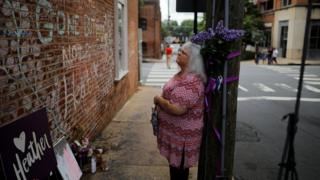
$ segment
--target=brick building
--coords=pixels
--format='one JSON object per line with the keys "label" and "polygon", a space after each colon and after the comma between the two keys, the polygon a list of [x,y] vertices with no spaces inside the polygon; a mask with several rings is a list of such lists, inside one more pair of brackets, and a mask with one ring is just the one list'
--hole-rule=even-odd
{"label": "brick building", "polygon": [[159,0],[144,0],[144,4],[143,5],[140,9],[140,13],[139,18],[140,22],[140,26],[142,30],[142,41],[143,57],[150,58],[161,58],[161,15],[159,3]]}
{"label": "brick building", "polygon": [[[293,59],[300,59],[302,56],[303,43],[304,35],[309,34],[305,32],[305,28],[307,11],[307,6],[308,0],[254,0],[255,3],[257,3],[262,12],[268,37],[265,44],[271,45],[279,50],[279,56],[288,58]],[[309,59],[320,59],[320,0],[313,0],[313,9],[312,7],[310,34],[308,56]]]}
{"label": "brick building", "polygon": [[107,125],[115,114],[124,104],[131,95],[136,91],[138,84],[138,0],[78,0],[70,1],[66,0],[14,1],[2,0],[0,4],[0,15],[1,19],[0,40],[0,125],[13,121],[42,107],[46,107],[53,141],[64,135],[70,137],[74,128],[82,128],[86,136],[93,137]]}

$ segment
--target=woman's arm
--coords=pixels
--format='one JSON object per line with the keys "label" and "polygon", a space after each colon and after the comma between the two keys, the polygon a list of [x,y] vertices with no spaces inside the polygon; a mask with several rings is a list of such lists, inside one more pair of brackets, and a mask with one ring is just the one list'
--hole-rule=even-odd
{"label": "woman's arm", "polygon": [[154,103],[155,105],[159,105],[163,110],[170,114],[179,116],[185,114],[187,112],[187,108],[182,107],[174,104],[170,103],[171,102],[167,100],[160,96],[155,96],[154,99]]}

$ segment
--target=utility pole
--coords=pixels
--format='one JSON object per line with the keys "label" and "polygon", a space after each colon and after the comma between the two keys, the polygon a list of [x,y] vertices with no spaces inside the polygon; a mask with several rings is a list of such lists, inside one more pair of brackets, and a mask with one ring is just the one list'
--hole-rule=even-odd
{"label": "utility pole", "polygon": [[170,4],[169,0],[168,1],[168,22],[167,24],[168,26],[169,33],[171,36],[170,31]]}
{"label": "utility pole", "polygon": [[194,26],[193,30],[194,34],[197,34],[198,33],[197,28],[197,22],[198,24],[197,19],[197,10],[198,12],[197,8],[198,10],[197,5],[197,1],[195,0],[193,0],[193,4],[194,18]]}
{"label": "utility pole", "polygon": [[[209,110],[210,115],[210,119],[206,116],[204,120],[205,124],[198,168],[198,179],[205,180],[220,179],[215,176],[219,165],[216,163],[222,160],[217,158],[219,158],[221,153],[221,145],[218,141],[213,130],[213,127],[217,127],[220,131],[223,125],[222,121],[223,103],[223,92],[214,93],[211,100],[212,104],[212,109]],[[236,121],[237,107],[238,85],[238,81],[234,81],[226,85],[226,98],[225,135],[225,143],[224,147],[225,151],[224,156],[222,161],[225,167],[221,167],[224,173],[222,174],[227,178],[219,178],[222,179],[227,179],[231,180],[233,175],[234,152],[235,148],[235,135]],[[244,3],[243,0],[229,0],[229,7],[225,7],[225,0],[207,0],[207,12],[206,27],[209,28],[216,24],[220,20],[224,20],[226,15],[225,16],[226,9],[229,10],[228,20],[229,22],[227,27],[234,29],[241,29],[242,27]],[[214,67],[215,76],[223,75],[223,73],[227,71],[227,77],[234,76],[238,77],[240,66],[239,57],[227,62],[226,71],[224,69],[224,64]],[[233,49],[241,49],[241,44],[239,43],[234,45]]]}

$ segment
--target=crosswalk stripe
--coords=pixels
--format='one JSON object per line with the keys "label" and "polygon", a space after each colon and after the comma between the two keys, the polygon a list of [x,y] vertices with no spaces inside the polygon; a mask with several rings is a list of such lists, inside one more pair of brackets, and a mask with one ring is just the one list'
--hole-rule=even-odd
{"label": "crosswalk stripe", "polygon": [[153,74],[151,75],[149,75],[148,78],[169,78],[173,77],[173,74],[166,74],[168,75],[162,74],[156,74],[158,75]]}
{"label": "crosswalk stripe", "polygon": [[248,92],[248,89],[245,88],[240,85],[237,87],[243,91]]}
{"label": "crosswalk stripe", "polygon": [[165,84],[163,83],[146,83],[143,85],[148,86],[157,86],[161,87]]}
{"label": "crosswalk stripe", "polygon": [[274,92],[276,91],[271,88],[261,83],[254,83],[252,84],[261,90],[265,92]]}
{"label": "crosswalk stripe", "polygon": [[160,79],[155,79],[149,78],[145,81],[148,82],[164,82],[164,83],[168,81],[168,79],[167,78],[163,79],[164,78]]}
{"label": "crosswalk stripe", "polygon": [[[257,97],[238,97],[237,99],[238,101],[242,101],[259,100],[263,100],[280,101],[296,101],[296,97],[281,97],[265,96],[261,96]],[[308,102],[320,102],[320,98],[303,98],[303,97],[299,100],[303,101]]]}
{"label": "crosswalk stripe", "polygon": [[[304,77],[319,77],[317,75],[311,74],[304,74]],[[288,76],[296,77],[300,77],[300,74],[288,74]]]}
{"label": "crosswalk stripe", "polygon": [[320,93],[320,89],[314,87],[309,85],[304,85],[304,87],[308,90],[313,92]]}
{"label": "crosswalk stripe", "polygon": [[275,85],[282,88],[290,91],[297,92],[297,89],[290,86],[284,83],[275,83]]}
{"label": "crosswalk stripe", "polygon": [[[303,80],[310,81],[320,81],[320,78],[310,78],[306,77],[308,78],[303,78]],[[293,78],[299,80],[299,78],[297,77]]]}
{"label": "crosswalk stripe", "polygon": [[162,72],[150,72],[149,75],[172,75],[172,76],[177,73]]}
{"label": "crosswalk stripe", "polygon": [[320,82],[308,81],[303,82],[306,84],[316,85],[320,85]]}

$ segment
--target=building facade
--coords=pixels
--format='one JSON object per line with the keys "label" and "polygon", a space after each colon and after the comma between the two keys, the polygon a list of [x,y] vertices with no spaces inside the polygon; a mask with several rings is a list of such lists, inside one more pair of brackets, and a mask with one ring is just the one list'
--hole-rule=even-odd
{"label": "building facade", "polygon": [[79,128],[83,130],[83,135],[87,137],[93,137],[104,128],[132,94],[136,91],[138,84],[138,0],[84,0],[70,1],[66,0],[16,1],[2,0],[0,4],[0,21],[1,25],[0,36],[0,126],[13,121],[31,113],[43,107],[47,110],[52,138],[54,142],[62,136],[72,137],[73,131]]}
{"label": "building facade", "polygon": [[261,10],[265,24],[267,35],[267,39],[265,44],[269,45],[278,49],[279,51],[279,56],[281,57],[293,59],[301,59],[302,55],[303,44],[304,36],[309,35],[308,53],[307,58],[310,59],[320,59],[320,0],[313,0],[313,5],[311,17],[311,23],[310,32],[305,32],[306,19],[307,13],[307,8],[308,0],[258,0],[253,2],[255,2]]}
{"label": "building facade", "polygon": [[158,59],[161,58],[161,15],[159,3],[159,0],[144,0],[144,3],[140,9],[140,18],[139,16],[140,23],[140,27],[142,30],[142,43],[143,57],[148,58],[154,58]]}

